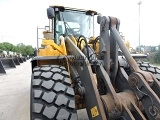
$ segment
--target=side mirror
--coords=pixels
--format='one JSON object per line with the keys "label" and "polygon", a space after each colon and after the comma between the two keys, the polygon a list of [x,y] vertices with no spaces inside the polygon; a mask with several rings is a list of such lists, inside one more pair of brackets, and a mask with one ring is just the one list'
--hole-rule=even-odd
{"label": "side mirror", "polygon": [[47,7],[47,13],[48,19],[53,19],[55,16],[55,12],[53,8],[49,7],[48,9]]}

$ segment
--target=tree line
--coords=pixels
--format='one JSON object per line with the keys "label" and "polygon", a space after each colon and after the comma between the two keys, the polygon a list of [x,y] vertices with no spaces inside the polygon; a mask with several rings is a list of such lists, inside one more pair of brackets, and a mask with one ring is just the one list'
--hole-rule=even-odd
{"label": "tree line", "polygon": [[158,46],[159,48],[157,52],[156,51],[154,58],[154,62],[160,64],[160,45]]}
{"label": "tree line", "polygon": [[24,56],[31,55],[33,55],[34,51],[34,48],[30,45],[26,45],[22,43],[20,43],[16,45],[14,45],[8,42],[4,42],[0,43],[0,50],[2,51],[6,51],[8,55],[10,51],[11,52],[14,52],[12,53],[20,54]]}

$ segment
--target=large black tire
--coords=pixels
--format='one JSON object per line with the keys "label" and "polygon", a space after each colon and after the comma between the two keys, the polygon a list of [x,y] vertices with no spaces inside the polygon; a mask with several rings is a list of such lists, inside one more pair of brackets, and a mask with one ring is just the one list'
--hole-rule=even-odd
{"label": "large black tire", "polygon": [[30,106],[31,104],[31,110],[30,112],[31,120],[76,120],[77,118],[76,110],[75,105],[74,91],[71,85],[69,74],[64,67],[57,65],[43,65],[45,66],[35,67],[33,70],[33,72],[31,82],[31,101]]}
{"label": "large black tire", "polygon": [[138,61],[137,63],[139,67],[141,70],[150,72],[155,76],[158,81],[160,81],[160,68],[157,67],[148,63],[149,62]]}

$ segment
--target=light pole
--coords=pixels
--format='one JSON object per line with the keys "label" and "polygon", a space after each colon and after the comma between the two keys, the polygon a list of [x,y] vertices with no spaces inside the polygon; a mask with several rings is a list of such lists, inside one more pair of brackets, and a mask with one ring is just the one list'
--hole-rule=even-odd
{"label": "light pole", "polygon": [[142,1],[140,1],[138,2],[139,8],[139,52],[141,52],[140,45],[140,6],[142,3]]}

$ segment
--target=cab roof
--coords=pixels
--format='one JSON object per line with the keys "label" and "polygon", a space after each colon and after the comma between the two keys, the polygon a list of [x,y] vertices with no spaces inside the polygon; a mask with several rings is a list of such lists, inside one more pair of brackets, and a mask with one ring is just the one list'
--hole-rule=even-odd
{"label": "cab roof", "polygon": [[77,11],[89,13],[88,14],[94,13],[94,15],[97,15],[99,13],[93,10],[87,10],[74,8],[61,6],[57,5],[54,5],[49,7],[54,8],[59,8],[60,11],[69,10]]}

